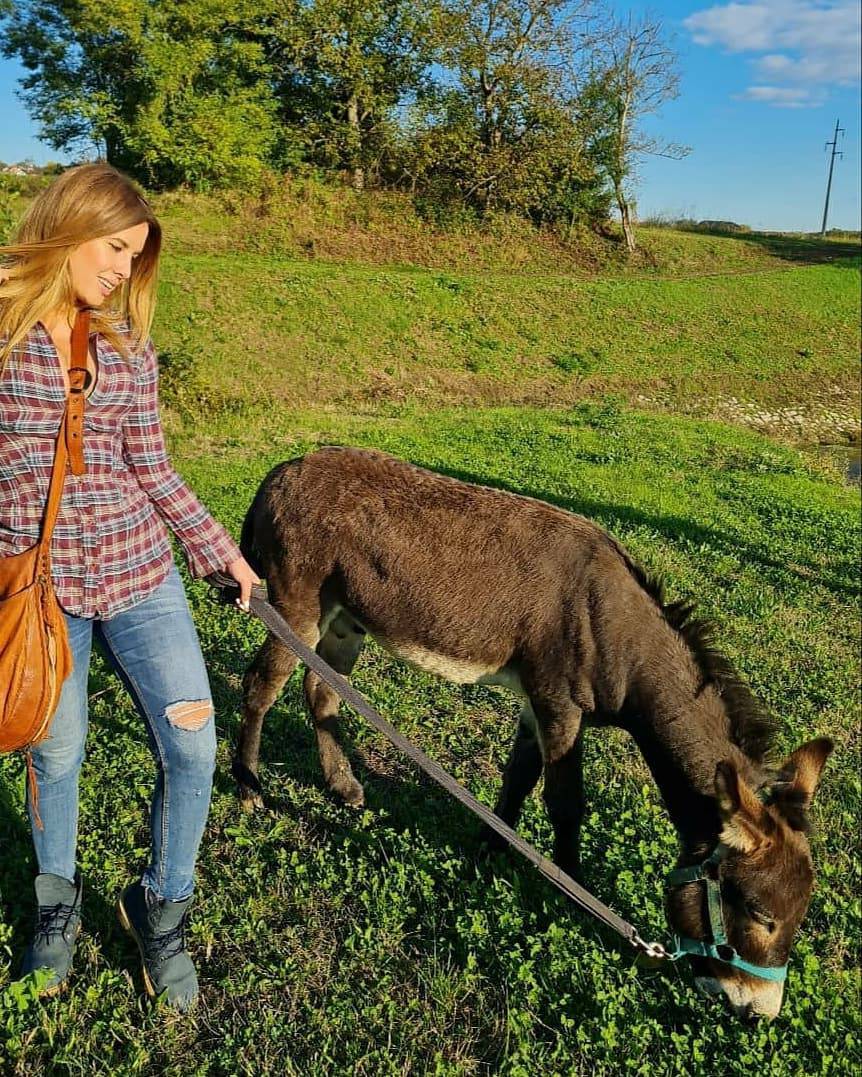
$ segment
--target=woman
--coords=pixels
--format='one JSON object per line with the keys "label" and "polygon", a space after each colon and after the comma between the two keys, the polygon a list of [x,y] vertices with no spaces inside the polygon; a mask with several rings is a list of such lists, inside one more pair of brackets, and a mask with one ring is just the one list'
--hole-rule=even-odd
{"label": "woman", "polygon": [[35,933],[22,970],[48,969],[47,993],[59,992],[69,977],[80,920],[82,881],[75,868],[79,774],[86,738],[88,667],[94,634],[144,720],[157,771],[151,806],[151,857],[145,872],[119,897],[118,916],[141,950],[146,991],[185,1011],[198,995],[196,974],[184,944],[197,852],[208,812],[215,755],[214,716],[206,669],[164,524],[181,542],[193,577],[226,570],[240,585],[239,605],[247,609],[251,588],[258,579],[227,532],[206,511],[169,464],[158,413],[156,353],[148,336],[154,309],[161,229],[150,207],[128,179],[107,164],[96,162],[67,170],[34,201],[19,228],[15,244],[0,252],[0,557],[18,553],[38,542],[58,433],[66,401],[72,327],[79,309],[90,309],[90,330],[84,428],[85,475],[67,474],[51,547],[54,588],[66,619],[75,668],[64,684],[48,737],[32,751],[41,829],[28,788],[28,804],[37,864]]}

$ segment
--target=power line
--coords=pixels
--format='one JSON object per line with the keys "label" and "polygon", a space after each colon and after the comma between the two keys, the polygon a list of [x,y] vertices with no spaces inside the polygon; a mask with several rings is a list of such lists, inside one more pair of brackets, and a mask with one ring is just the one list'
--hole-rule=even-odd
{"label": "power line", "polygon": [[825,236],[834,164],[836,156],[843,157],[843,151],[837,151],[838,135],[845,133],[839,126],[839,120],[836,120],[836,127],[832,142],[826,142],[824,149],[832,145],[832,153],[830,158],[830,162],[825,203],[821,231],[821,237]]}

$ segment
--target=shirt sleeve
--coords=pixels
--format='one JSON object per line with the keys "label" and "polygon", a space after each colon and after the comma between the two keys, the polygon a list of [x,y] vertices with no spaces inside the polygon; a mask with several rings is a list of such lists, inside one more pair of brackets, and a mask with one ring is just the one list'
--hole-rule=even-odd
{"label": "shirt sleeve", "polygon": [[192,577],[199,578],[223,569],[242,556],[241,551],[224,527],[218,524],[172,467],[167,452],[158,409],[158,361],[152,341],[148,339],[144,349],[138,375],[138,393],[136,401],[123,424],[123,456],[132,473],[163,519],[182,545]]}

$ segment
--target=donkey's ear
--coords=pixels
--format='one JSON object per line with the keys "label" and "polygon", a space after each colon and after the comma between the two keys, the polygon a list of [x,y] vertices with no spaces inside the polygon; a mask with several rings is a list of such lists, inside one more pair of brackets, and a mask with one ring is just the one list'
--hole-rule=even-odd
{"label": "donkey's ear", "polygon": [[739,775],[735,765],[729,761],[722,761],[717,765],[714,782],[717,801],[722,827],[719,837],[723,844],[744,853],[752,853],[768,839],[763,829],[767,821],[763,807],[755,793]]}
{"label": "donkey's ear", "polygon": [[797,805],[805,809],[809,808],[816,792],[825,761],[829,758],[834,746],[829,737],[819,737],[799,747],[785,759],[781,769],[789,775],[790,781],[782,787],[777,798],[780,807],[781,798],[795,799]]}

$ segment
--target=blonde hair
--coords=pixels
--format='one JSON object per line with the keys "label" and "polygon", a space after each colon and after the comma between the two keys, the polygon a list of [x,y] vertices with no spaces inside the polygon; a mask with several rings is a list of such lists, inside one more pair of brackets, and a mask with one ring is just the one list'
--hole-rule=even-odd
{"label": "blonde hair", "polygon": [[58,310],[75,308],[76,299],[69,270],[69,256],[79,244],[147,222],[149,229],[144,248],[132,264],[130,276],[101,306],[91,310],[91,330],[102,333],[119,352],[128,358],[130,351],[139,348],[148,337],[154,314],[159,255],[161,247],[161,228],[148,202],[129,178],[105,162],[97,162],[71,167],[35,198],[18,227],[13,244],[0,247],[0,375],[11,353],[35,324]]}

